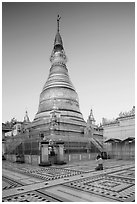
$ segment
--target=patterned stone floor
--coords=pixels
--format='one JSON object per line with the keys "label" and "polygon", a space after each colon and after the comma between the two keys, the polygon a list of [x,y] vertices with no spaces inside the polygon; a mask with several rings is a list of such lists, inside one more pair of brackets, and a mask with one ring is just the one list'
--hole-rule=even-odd
{"label": "patterned stone floor", "polygon": [[18,183],[13,181],[14,180],[7,179],[7,178],[3,176],[2,179],[2,190],[6,190],[12,188],[16,188],[14,187],[22,186]]}
{"label": "patterned stone floor", "polygon": [[112,160],[104,160],[104,171],[95,171],[96,164],[95,161],[87,161],[68,164],[60,166],[42,167],[37,166],[33,166],[26,164],[22,164],[12,163],[7,161],[3,161],[2,168],[2,202],[131,202],[135,202],[135,166],[134,161]]}

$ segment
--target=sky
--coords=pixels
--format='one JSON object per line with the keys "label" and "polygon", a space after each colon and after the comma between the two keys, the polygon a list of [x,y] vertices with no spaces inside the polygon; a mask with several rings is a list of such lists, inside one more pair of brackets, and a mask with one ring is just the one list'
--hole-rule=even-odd
{"label": "sky", "polygon": [[68,59],[67,66],[70,78],[78,94],[79,100],[80,110],[85,120],[87,120],[91,107],[97,124],[101,122],[103,117],[110,119],[116,118],[121,111],[123,112],[131,110],[135,103],[135,13],[134,2],[111,2],[107,3],[103,2],[87,2],[89,3],[79,2],[75,3],[51,2],[43,2],[39,3],[33,2],[29,3],[21,2],[17,3],[11,2],[3,2],[2,9],[2,122],[10,121],[13,117],[22,122],[25,115],[26,109],[32,122],[38,110],[39,102],[39,97],[43,87],[48,77],[49,71],[51,64],[49,60],[52,50],[57,28],[56,21],[58,13],[61,17],[60,24],[60,33],[62,37],[64,48]]}

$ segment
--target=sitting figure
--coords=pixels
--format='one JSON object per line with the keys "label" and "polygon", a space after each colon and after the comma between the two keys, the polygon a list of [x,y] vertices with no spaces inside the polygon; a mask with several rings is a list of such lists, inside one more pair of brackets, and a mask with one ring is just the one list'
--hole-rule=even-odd
{"label": "sitting figure", "polygon": [[98,165],[95,169],[96,170],[103,170],[103,161],[100,155],[97,155],[97,157],[96,161]]}

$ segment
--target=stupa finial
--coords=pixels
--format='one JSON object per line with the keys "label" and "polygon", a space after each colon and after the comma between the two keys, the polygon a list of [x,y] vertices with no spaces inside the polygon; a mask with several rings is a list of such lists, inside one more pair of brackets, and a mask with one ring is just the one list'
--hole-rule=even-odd
{"label": "stupa finial", "polygon": [[61,18],[58,14],[57,19],[57,32],[59,32],[59,22]]}

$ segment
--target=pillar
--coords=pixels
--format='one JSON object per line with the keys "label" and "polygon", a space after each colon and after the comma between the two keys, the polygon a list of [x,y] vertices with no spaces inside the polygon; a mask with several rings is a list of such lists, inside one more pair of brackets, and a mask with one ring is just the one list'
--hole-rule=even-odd
{"label": "pillar", "polygon": [[39,166],[50,166],[51,165],[49,161],[48,148],[49,142],[47,141],[43,141],[41,142],[41,146],[40,151],[41,149],[40,156],[40,162]]}
{"label": "pillar", "polygon": [[64,162],[64,142],[63,142],[59,141],[61,142],[56,142],[56,146],[57,158],[57,164],[64,164],[67,162]]}
{"label": "pillar", "polygon": [[39,151],[38,160],[38,164],[42,163],[41,162],[41,142],[39,142]]}
{"label": "pillar", "polygon": [[3,139],[2,144],[2,154],[3,156],[6,152],[5,141]]}
{"label": "pillar", "polygon": [[4,140],[2,140],[2,160],[5,160],[6,159],[4,155],[5,155],[6,151],[6,141]]}

